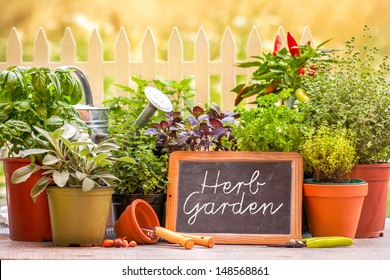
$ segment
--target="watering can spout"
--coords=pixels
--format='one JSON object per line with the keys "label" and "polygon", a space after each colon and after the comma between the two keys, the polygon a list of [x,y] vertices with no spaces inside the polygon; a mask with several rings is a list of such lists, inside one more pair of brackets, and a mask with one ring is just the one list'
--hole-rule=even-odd
{"label": "watering can spout", "polygon": [[165,112],[170,112],[173,110],[173,106],[171,102],[167,96],[163,93],[157,89],[153,87],[146,87],[145,89],[145,93],[147,100],[148,98],[149,103],[144,109],[133,124],[135,126],[139,129],[145,126],[157,109],[161,110]]}

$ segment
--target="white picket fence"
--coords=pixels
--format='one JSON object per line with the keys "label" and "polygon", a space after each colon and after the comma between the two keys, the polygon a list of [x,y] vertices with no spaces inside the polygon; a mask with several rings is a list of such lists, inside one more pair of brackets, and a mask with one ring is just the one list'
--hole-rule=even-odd
{"label": "white picket fence", "polygon": [[[6,47],[6,62],[0,62],[0,70],[4,70],[10,66],[45,66],[53,68],[66,65],[79,67],[86,76],[90,84],[93,96],[94,105],[100,107],[104,99],[103,81],[105,77],[112,77],[114,83],[125,85],[129,84],[131,76],[135,75],[147,80],[159,78],[169,80],[180,80],[185,77],[193,76],[196,92],[195,101],[201,104],[210,103],[210,76],[218,76],[220,83],[219,87],[221,96],[220,105],[222,109],[232,111],[234,107],[235,94],[230,91],[236,86],[236,79],[237,75],[251,76],[251,69],[237,68],[236,63],[242,62],[237,59],[236,52],[237,47],[231,29],[227,27],[220,43],[220,55],[218,60],[210,60],[210,45],[204,27],[200,28],[194,43],[194,61],[185,61],[183,57],[184,50],[182,38],[177,27],[173,29],[167,45],[167,61],[158,60],[157,53],[157,48],[152,30],[148,27],[141,44],[142,52],[140,61],[131,60],[130,44],[125,30],[122,26],[118,33],[114,48],[114,61],[103,61],[103,44],[97,29],[94,29],[89,40],[88,49],[88,61],[76,61],[76,55],[77,51],[75,41],[70,28],[66,28],[60,47],[60,61],[50,61],[50,49],[48,40],[43,29],[39,30],[35,40],[33,54],[33,61],[23,61],[23,47],[16,28],[12,28]],[[246,57],[260,55],[262,51],[262,43],[257,28],[253,27],[247,41]],[[305,27],[300,42],[302,44],[313,41],[309,27]],[[286,46],[286,37],[283,27],[279,27],[276,33],[281,35]],[[127,92],[122,91],[118,88],[115,93],[116,96],[127,96]]]}

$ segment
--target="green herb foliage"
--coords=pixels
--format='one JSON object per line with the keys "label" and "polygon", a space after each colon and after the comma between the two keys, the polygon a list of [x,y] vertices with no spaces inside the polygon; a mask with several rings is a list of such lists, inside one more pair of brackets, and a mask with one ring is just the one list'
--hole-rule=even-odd
{"label": "green herb foliage", "polygon": [[[366,46],[361,52],[355,46],[355,38],[346,43],[346,49],[343,55],[335,57],[338,62],[335,68],[323,63],[313,77],[303,79],[303,83],[309,96],[309,100],[302,108],[309,124],[314,127],[318,127],[323,123],[338,125],[353,131],[357,137],[357,150],[359,163],[370,163],[390,160],[390,69],[387,57],[380,57],[378,48]],[[370,37],[365,33],[364,37],[367,41]]]}
{"label": "green herb foliage", "polygon": [[316,129],[313,128],[308,134],[305,142],[302,146],[301,153],[305,162],[305,170],[317,181],[331,183],[344,182],[346,177],[356,163],[357,159],[355,147],[355,136],[346,129],[335,126],[322,125]]}
{"label": "green herb foliage", "polygon": [[289,107],[281,105],[281,98],[289,98],[289,90],[284,90],[279,95],[271,94],[257,98],[257,107],[247,110],[241,110],[239,122],[233,128],[233,135],[237,138],[237,142],[240,150],[249,151],[278,151],[289,152],[293,151],[297,152],[303,140],[303,134],[305,130],[305,124],[303,115],[299,112],[297,108],[291,110]]}
{"label": "green herb foliage", "polygon": [[154,144],[142,144],[140,145],[122,145],[117,154],[124,154],[134,159],[134,163],[126,164],[119,162],[115,163],[111,168],[111,172],[120,176],[121,180],[114,188],[116,194],[152,194],[165,193],[168,184],[167,167],[168,159],[167,155],[163,155],[159,156],[156,152]]}
{"label": "green herb foliage", "polygon": [[38,144],[32,136],[33,125],[49,131],[53,131],[68,122],[72,121],[85,128],[86,126],[80,119],[79,113],[73,106],[81,100],[82,96],[82,90],[80,82],[67,70],[58,68],[59,69],[52,70],[46,67],[33,67],[29,68],[21,67],[12,67],[0,73],[0,148],[6,145],[10,155],[18,154],[21,150],[34,147]]}
{"label": "green herb foliage", "polygon": [[[168,171],[167,169],[168,159],[167,155],[159,155],[156,149],[156,138],[145,134],[145,129],[139,129],[134,126],[134,122],[148,104],[144,91],[146,86],[154,86],[169,97],[175,110],[179,110],[184,104],[191,104],[191,100],[194,95],[194,90],[191,86],[192,79],[186,78],[180,81],[165,81],[157,80],[149,81],[133,76],[132,79],[136,86],[135,88],[120,85],[116,85],[129,93],[130,97],[117,97],[105,102],[105,105],[109,108],[108,127],[108,131],[109,137],[115,138],[120,148],[114,153],[118,157],[127,156],[134,159],[134,163],[116,162],[109,170],[122,181],[114,188],[116,194],[134,193],[138,194],[165,193],[168,182]],[[161,111],[157,110],[145,127],[149,127],[153,122],[158,122],[165,119],[165,113]]]}

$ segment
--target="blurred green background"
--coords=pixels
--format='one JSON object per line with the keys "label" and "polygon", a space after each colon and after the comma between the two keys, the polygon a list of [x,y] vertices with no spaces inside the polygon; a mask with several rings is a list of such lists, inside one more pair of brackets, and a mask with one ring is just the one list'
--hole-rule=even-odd
{"label": "blurred green background", "polygon": [[[178,27],[185,49],[185,60],[193,60],[193,43],[197,35],[199,27],[203,26],[210,43],[211,60],[219,57],[219,44],[227,26],[231,28],[238,47],[238,59],[245,59],[246,42],[253,26],[257,27],[263,43],[263,51],[272,50],[274,37],[279,26],[283,26],[285,31],[289,31],[299,39],[305,26],[309,26],[316,44],[332,38],[327,47],[342,47],[351,36],[360,35],[366,23],[370,28],[373,42],[380,50],[382,55],[390,55],[390,22],[387,17],[390,7],[390,1],[376,0],[367,1],[353,0],[303,0],[299,1],[279,0],[248,0],[244,1],[228,0],[163,0],[66,0],[14,0],[10,1],[1,1],[0,32],[0,61],[5,61],[6,53],[6,46],[12,27],[16,27],[23,45],[23,60],[32,61],[34,41],[40,27],[43,27],[50,44],[52,60],[59,60],[59,49],[66,27],[71,27],[77,46],[77,58],[81,61],[87,60],[87,45],[93,29],[97,29],[103,41],[105,60],[113,59],[114,43],[120,27],[124,27],[131,45],[132,61],[140,58],[140,46],[147,27],[151,27],[158,47],[159,59],[166,59],[166,46],[173,27]],[[0,184],[4,185],[2,175],[0,170]],[[388,212],[390,216],[390,206]]]}

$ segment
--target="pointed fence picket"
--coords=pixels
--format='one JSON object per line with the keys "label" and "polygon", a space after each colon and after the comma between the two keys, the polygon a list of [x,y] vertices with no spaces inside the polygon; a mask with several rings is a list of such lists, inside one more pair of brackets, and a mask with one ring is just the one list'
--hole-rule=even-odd
{"label": "pointed fence picket", "polygon": [[[124,28],[120,28],[115,41],[113,61],[106,61],[103,57],[103,44],[97,29],[93,29],[88,45],[88,61],[78,61],[76,57],[77,47],[71,30],[68,26],[65,31],[60,47],[60,61],[50,61],[50,47],[44,30],[40,27],[34,43],[33,61],[23,61],[23,47],[16,28],[12,28],[6,47],[6,62],[0,62],[0,72],[11,66],[45,66],[53,68],[61,66],[71,65],[80,68],[86,76],[90,84],[95,106],[101,107],[104,100],[104,77],[113,77],[113,83],[125,85],[129,85],[131,76],[138,76],[146,80],[150,80],[158,78],[168,80],[180,80],[189,76],[193,77],[196,91],[195,102],[201,104],[210,103],[211,84],[210,80],[212,76],[219,77],[220,105],[223,110],[233,111],[235,94],[230,91],[236,86],[238,75],[246,76],[249,81],[253,69],[236,68],[236,64],[242,62],[237,59],[236,50],[237,46],[231,30],[228,26],[220,42],[220,58],[216,60],[210,60],[210,44],[204,28],[200,27],[194,43],[194,61],[184,60],[184,45],[178,27],[173,29],[167,44],[167,61],[159,60],[157,56],[157,46],[152,30],[148,27],[141,43],[141,61],[132,60],[131,53],[131,46]],[[258,55],[262,53],[262,43],[257,28],[253,27],[249,36],[246,49],[246,57]],[[305,27],[299,44],[313,42],[309,27]],[[116,87],[114,96],[128,96],[128,93]],[[283,27],[279,27],[277,33],[282,36],[284,45],[286,45],[286,37]]]}

